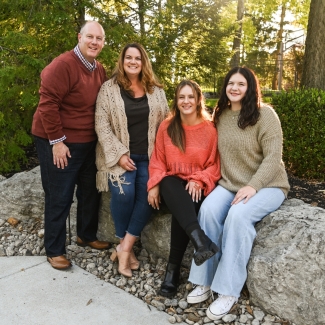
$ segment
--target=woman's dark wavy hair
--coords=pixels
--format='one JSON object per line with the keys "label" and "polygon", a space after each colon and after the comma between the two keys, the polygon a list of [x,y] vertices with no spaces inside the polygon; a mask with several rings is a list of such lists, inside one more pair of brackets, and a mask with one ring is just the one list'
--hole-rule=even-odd
{"label": "woman's dark wavy hair", "polygon": [[171,139],[172,143],[180,149],[180,151],[185,152],[185,133],[183,128],[179,109],[177,104],[178,100],[179,94],[182,88],[186,86],[190,86],[192,90],[197,103],[196,112],[197,110],[197,116],[206,120],[211,120],[211,117],[207,111],[205,106],[204,97],[201,89],[199,85],[195,81],[189,80],[182,80],[178,85],[176,89],[170,113],[168,118],[170,119],[170,123],[167,129],[167,133]]}
{"label": "woman's dark wavy hair", "polygon": [[238,127],[245,129],[248,125],[252,126],[256,124],[258,120],[260,115],[261,99],[261,93],[259,83],[257,78],[254,72],[250,69],[246,67],[235,67],[230,70],[225,77],[224,83],[222,88],[221,95],[214,112],[214,122],[217,126],[217,124],[221,115],[224,110],[230,108],[230,102],[226,94],[226,88],[232,75],[239,73],[246,79],[247,83],[247,89],[246,93],[244,97],[241,101],[241,108],[240,113],[238,119]]}

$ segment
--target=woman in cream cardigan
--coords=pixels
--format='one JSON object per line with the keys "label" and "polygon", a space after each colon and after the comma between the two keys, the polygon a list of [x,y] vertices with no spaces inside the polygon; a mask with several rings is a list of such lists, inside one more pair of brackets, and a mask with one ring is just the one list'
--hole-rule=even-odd
{"label": "woman in cream cardigan", "polygon": [[111,258],[113,260],[118,259],[119,263],[118,271],[125,276],[132,277],[132,270],[139,269],[139,264],[133,252],[133,246],[147,222],[152,212],[152,207],[148,205],[147,196],[148,164],[153,149],[157,129],[168,113],[168,106],[165,94],[154,74],[147,53],[139,43],[132,43],[125,46],[120,54],[117,65],[110,80],[104,83],[99,92],[96,105],[95,126],[98,138],[96,161],[98,171],[97,176],[97,187],[99,191],[111,191],[111,202],[110,207],[115,226],[116,236],[121,240]]}

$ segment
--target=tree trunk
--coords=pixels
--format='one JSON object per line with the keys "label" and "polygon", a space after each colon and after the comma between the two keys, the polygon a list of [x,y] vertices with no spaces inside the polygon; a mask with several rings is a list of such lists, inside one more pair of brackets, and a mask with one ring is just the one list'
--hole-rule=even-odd
{"label": "tree trunk", "polygon": [[282,71],[279,70],[282,69],[283,52],[283,46],[282,41],[283,37],[284,21],[286,10],[286,4],[285,0],[282,4],[281,13],[280,23],[277,38],[277,49],[275,55],[276,55],[275,64],[275,69],[272,81],[272,89],[274,90],[281,89],[281,81],[280,84],[278,78],[279,74],[282,75]]}
{"label": "tree trunk", "polygon": [[316,88],[325,90],[325,43],[324,39],[325,31],[325,0],[311,0],[306,40],[305,47],[305,52],[301,86],[312,88]]}
{"label": "tree trunk", "polygon": [[115,6],[117,13],[118,20],[122,25],[125,21],[125,19],[123,15],[123,11],[122,6],[120,2],[115,0],[114,3],[115,1]]}
{"label": "tree trunk", "polygon": [[230,63],[231,67],[235,67],[240,65],[240,49],[242,33],[242,29],[244,12],[244,0],[238,0],[237,11],[237,21],[239,25],[239,26],[236,32],[233,43],[233,49],[234,53]]}
{"label": "tree trunk", "polygon": [[145,8],[144,0],[138,0],[138,12],[140,27],[140,31],[141,39],[144,38],[145,34],[145,24],[144,20]]}
{"label": "tree trunk", "polygon": [[83,3],[79,1],[76,2],[77,10],[76,22],[77,24],[77,32],[79,32],[81,27],[85,22],[85,7]]}

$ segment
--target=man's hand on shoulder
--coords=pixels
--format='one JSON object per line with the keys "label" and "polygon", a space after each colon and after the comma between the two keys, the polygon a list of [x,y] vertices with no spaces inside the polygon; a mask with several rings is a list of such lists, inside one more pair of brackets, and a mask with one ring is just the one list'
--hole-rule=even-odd
{"label": "man's hand on shoulder", "polygon": [[62,142],[57,142],[59,143],[54,144],[52,149],[53,157],[53,162],[58,168],[62,168],[63,169],[68,165],[68,161],[67,157],[71,158],[71,155],[68,147]]}

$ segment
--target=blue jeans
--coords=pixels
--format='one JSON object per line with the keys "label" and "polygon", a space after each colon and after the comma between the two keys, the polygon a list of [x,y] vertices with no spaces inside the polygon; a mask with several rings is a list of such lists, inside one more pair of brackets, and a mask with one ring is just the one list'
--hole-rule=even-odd
{"label": "blue jeans", "polygon": [[235,194],[229,191],[219,185],[215,190],[210,193],[201,206],[198,217],[200,225],[210,239],[217,244],[220,250],[217,254],[198,267],[193,261],[192,264],[189,279],[190,282],[200,285],[209,285],[214,292],[225,295],[229,295],[239,297],[242,288],[247,278],[247,272],[246,267],[249,259],[256,233],[254,226],[267,215],[275,210],[281,205],[285,198],[284,192],[277,188],[264,188],[259,191],[245,204],[243,202],[230,206]]}
{"label": "blue jeans", "polygon": [[143,155],[131,154],[130,157],[135,162],[136,170],[132,171],[126,171],[123,176],[128,184],[122,184],[124,194],[120,194],[119,187],[108,179],[108,183],[111,194],[111,198],[110,207],[115,226],[116,236],[121,239],[128,233],[136,237],[140,236],[141,232],[149,219],[153,211],[152,207],[149,205],[148,201],[147,184],[149,176],[148,171],[148,166],[149,162],[148,155]]}
{"label": "blue jeans", "polygon": [[34,136],[34,138],[40,164],[42,183],[45,194],[45,227],[44,244],[47,256],[53,257],[65,254],[66,232],[66,220],[68,216],[73,199],[75,186],[77,183],[77,189],[76,194],[78,202],[77,207],[77,235],[83,240],[88,242],[95,241],[98,227],[98,211],[100,195],[96,188],[96,176],[95,153],[96,141],[85,143],[65,143],[70,150],[71,158],[68,158],[68,166],[62,169],[53,164],[52,146],[47,139]]}

